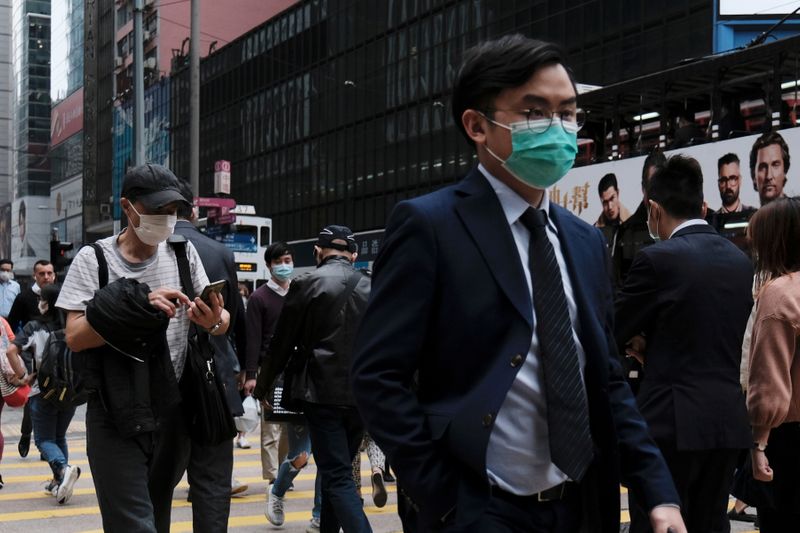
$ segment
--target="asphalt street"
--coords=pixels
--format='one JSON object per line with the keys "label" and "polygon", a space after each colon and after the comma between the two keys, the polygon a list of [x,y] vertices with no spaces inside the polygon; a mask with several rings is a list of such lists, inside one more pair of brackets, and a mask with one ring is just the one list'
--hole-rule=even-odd
{"label": "asphalt street", "polygon": [[[61,533],[93,533],[102,531],[102,524],[86,455],[85,442],[84,407],[79,408],[68,433],[71,463],[80,466],[82,474],[76,485],[74,496],[66,505],[60,505],[42,490],[51,476],[48,465],[39,459],[39,454],[33,443],[27,459],[20,458],[17,449],[22,411],[5,406],[2,411],[2,430],[5,437],[5,449],[0,467],[5,486],[0,492],[0,521],[3,533],[28,533],[32,531],[57,531]],[[299,474],[295,481],[295,490],[286,494],[286,523],[280,528],[270,525],[264,516],[266,483],[261,477],[260,457],[258,447],[249,449],[235,449],[234,475],[239,481],[248,485],[248,490],[232,498],[229,530],[240,532],[260,532],[271,531],[304,532],[310,520],[316,471],[313,462]],[[365,498],[365,510],[374,531],[379,533],[401,531],[401,526],[396,514],[396,492],[394,484],[388,484],[389,498],[385,508],[378,509],[372,504],[370,496],[369,467],[366,454],[362,454],[362,482]],[[192,532],[191,504],[186,501],[188,486],[185,477],[176,489],[173,501],[172,532]],[[732,521],[731,532],[736,533],[754,533],[753,524]],[[627,510],[627,495],[623,489],[622,531],[626,531],[629,518]],[[258,440],[258,430],[248,438],[255,447]]]}

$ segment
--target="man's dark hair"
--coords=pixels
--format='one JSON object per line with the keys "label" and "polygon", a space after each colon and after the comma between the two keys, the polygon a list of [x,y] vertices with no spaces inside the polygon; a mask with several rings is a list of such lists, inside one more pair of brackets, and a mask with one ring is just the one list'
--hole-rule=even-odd
{"label": "man's dark hair", "polygon": [[483,42],[465,51],[461,66],[455,80],[452,98],[452,111],[455,124],[468,141],[473,144],[462,125],[462,114],[468,109],[486,111],[491,105],[496,96],[504,89],[522,86],[540,68],[555,64],[562,64],[567,71],[574,86],[575,82],[570,69],[566,67],[564,54],[557,44],[531,39],[520,34],[512,34],[493,40]]}
{"label": "man's dark hair", "polygon": [[33,266],[33,270],[35,271],[37,266],[46,266],[51,265],[51,261],[44,259],[40,259],[35,262]]}
{"label": "man's dark hair", "polygon": [[722,166],[733,163],[740,164],[739,158],[736,154],[732,153],[728,153],[719,158],[718,163],[718,172],[721,171]]}
{"label": "man's dark hair", "polygon": [[5,264],[10,264],[13,270],[14,264],[12,260],[6,258],[2,258],[1,260],[0,258],[0,266],[1,266]]}
{"label": "man's dark hair", "polygon": [[268,266],[274,261],[288,254],[293,257],[293,252],[285,242],[277,241],[269,245],[266,249],[264,255],[264,259]]}
{"label": "man's dark hair", "polygon": [[642,170],[642,178],[641,183],[643,188],[646,190],[648,186],[647,181],[647,176],[649,168],[656,166],[664,165],[666,162],[666,158],[664,154],[660,149],[656,148],[645,159]]}
{"label": "man's dark hair", "polygon": [[193,210],[194,195],[193,194],[190,183],[184,178],[178,178],[179,188],[180,193],[189,204],[188,205],[178,202],[178,207],[176,213],[178,219],[190,220],[192,216]]}
{"label": "man's dark hair", "polygon": [[647,191],[649,199],[657,203],[672,217],[682,219],[702,218],[703,204],[703,184],[702,171],[698,161],[692,158],[680,155],[675,155],[666,160],[663,165],[659,165],[649,182]]}
{"label": "man's dark hair", "polygon": [[784,173],[788,173],[790,165],[790,157],[788,145],[780,134],[776,131],[772,131],[764,134],[757,138],[751,149],[750,156],[750,166],[751,178],[755,179],[756,175],[755,168],[757,160],[758,151],[763,148],[775,144],[779,145],[781,149],[784,169]]}
{"label": "man's dark hair", "polygon": [[609,187],[613,187],[618,192],[618,184],[616,176],[614,173],[608,173],[602,177],[598,185],[598,195],[601,196]]}

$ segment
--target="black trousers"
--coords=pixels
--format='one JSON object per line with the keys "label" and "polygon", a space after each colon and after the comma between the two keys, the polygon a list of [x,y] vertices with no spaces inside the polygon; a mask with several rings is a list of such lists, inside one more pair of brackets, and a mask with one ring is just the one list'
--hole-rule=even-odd
{"label": "black trousers", "polygon": [[[180,406],[175,407],[159,419],[160,425],[157,431],[128,438],[121,436],[109,414],[105,411],[99,399],[90,399],[86,416],[87,438],[87,452],[105,531],[132,533],[164,533],[170,530],[171,508],[174,489],[180,480],[186,467],[190,441]],[[226,484],[230,493],[230,478]]]}
{"label": "black trousers", "polygon": [[233,440],[227,440],[217,446],[206,446],[191,442],[191,449],[187,469],[192,499],[193,533],[218,533],[227,531],[230,511],[232,471],[233,465]]}
{"label": "black trousers", "polygon": [[800,423],[787,423],[771,430],[766,454],[774,474],[773,480],[770,484],[773,492],[775,508],[769,508],[757,507],[761,533],[796,533],[800,528]]}
{"label": "black trousers", "polygon": [[[740,451],[736,449],[722,449],[691,451],[680,451],[671,446],[661,444],[660,448],[669,468],[681,501],[681,512],[689,533],[729,533],[730,527],[726,514],[728,495]],[[630,533],[648,533],[652,531],[648,515],[633,495],[629,493],[629,504],[631,516]]]}

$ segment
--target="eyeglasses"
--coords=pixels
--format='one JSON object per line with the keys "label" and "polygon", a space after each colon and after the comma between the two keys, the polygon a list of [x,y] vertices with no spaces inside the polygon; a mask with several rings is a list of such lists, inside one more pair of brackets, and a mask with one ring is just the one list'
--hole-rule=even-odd
{"label": "eyeglasses", "polygon": [[740,178],[740,176],[736,175],[732,175],[730,176],[720,176],[718,179],[718,184],[720,185],[724,185],[735,184],[739,182]]}
{"label": "eyeglasses", "polygon": [[570,109],[554,112],[545,109],[537,108],[513,110],[505,109],[497,109],[487,108],[486,114],[496,111],[500,111],[517,114],[525,116],[528,124],[528,129],[536,133],[542,133],[546,131],[551,127],[554,117],[558,116],[562,128],[569,133],[576,133],[582,128],[585,123],[586,117],[586,112],[580,108],[576,109]]}

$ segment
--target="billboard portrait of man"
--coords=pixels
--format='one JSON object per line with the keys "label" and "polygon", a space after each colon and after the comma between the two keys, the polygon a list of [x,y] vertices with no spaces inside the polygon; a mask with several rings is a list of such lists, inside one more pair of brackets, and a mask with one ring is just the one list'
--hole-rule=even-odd
{"label": "billboard portrait of man", "polygon": [[787,175],[790,165],[790,157],[788,145],[778,132],[774,131],[763,134],[757,138],[752,147],[750,154],[750,168],[754,189],[758,192],[761,206],[765,205],[773,200],[784,196],[784,189],[787,179]]}
{"label": "billboard portrait of man", "polygon": [[736,213],[753,210],[752,207],[744,205],[740,198],[741,176],[739,157],[733,153],[727,153],[718,159],[718,186],[722,205],[717,214]]}

